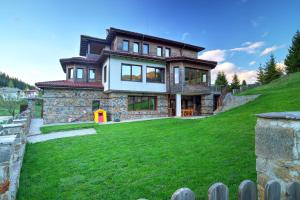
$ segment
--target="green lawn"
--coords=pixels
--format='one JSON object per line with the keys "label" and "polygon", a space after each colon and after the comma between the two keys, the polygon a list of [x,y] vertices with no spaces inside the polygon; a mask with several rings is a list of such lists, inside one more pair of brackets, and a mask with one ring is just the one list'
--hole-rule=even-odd
{"label": "green lawn", "polygon": [[20,187],[17,199],[26,199],[30,200],[41,199],[110,199],[117,200],[145,198],[151,199],[169,199],[174,191],[181,187],[189,187],[196,193],[199,199],[207,199],[207,190],[211,184],[220,181],[229,186],[231,199],[236,199],[238,184],[245,179],[256,180],[254,145],[254,129],[256,121],[255,114],[273,111],[291,111],[300,110],[300,72],[266,86],[248,91],[247,94],[262,94],[258,99],[245,105],[212,117],[196,120],[169,119],[102,126],[97,126],[97,135],[61,139],[35,144],[28,144],[21,174]]}

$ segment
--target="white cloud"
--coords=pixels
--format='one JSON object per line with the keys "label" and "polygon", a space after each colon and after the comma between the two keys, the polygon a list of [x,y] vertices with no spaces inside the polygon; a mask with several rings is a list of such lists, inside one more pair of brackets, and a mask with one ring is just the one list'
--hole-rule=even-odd
{"label": "white cloud", "polygon": [[264,56],[270,54],[270,53],[275,51],[279,49],[284,47],[284,45],[279,45],[281,46],[274,45],[274,46],[266,48],[261,52],[260,56]]}
{"label": "white cloud", "polygon": [[184,32],[182,35],[181,39],[184,41],[185,39],[186,41],[186,38],[191,34],[188,32]]}
{"label": "white cloud", "polygon": [[284,63],[284,61],[283,61],[276,63],[276,69],[285,73],[285,71],[287,67]]}
{"label": "white cloud", "polygon": [[230,49],[231,51],[244,52],[251,54],[256,53],[258,49],[262,47],[264,44],[264,42],[260,41],[252,43],[250,42],[248,42],[241,44],[245,46],[241,47],[235,48]]}
{"label": "white cloud", "polygon": [[225,63],[218,64],[215,69],[211,71],[211,77],[212,83],[214,83],[216,79],[217,74],[219,71],[223,71],[226,75],[227,79],[229,83],[231,82],[234,74],[236,73],[241,81],[245,79],[247,83],[255,83],[256,81],[256,76],[257,72],[254,70],[244,70],[238,69],[234,63],[228,62],[223,62]]}
{"label": "white cloud", "polygon": [[251,66],[256,64],[256,61],[251,61],[250,63],[249,61],[249,66]]}
{"label": "white cloud", "polygon": [[210,60],[218,62],[222,62],[225,61],[226,51],[226,50],[217,49],[215,50],[207,51],[202,54],[198,56],[199,59]]}

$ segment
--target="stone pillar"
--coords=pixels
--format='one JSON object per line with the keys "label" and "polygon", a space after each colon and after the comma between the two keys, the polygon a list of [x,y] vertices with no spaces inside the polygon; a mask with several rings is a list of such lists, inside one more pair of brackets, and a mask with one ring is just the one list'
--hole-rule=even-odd
{"label": "stone pillar", "polygon": [[28,108],[31,112],[31,117],[33,117],[35,112],[35,107],[36,101],[39,99],[35,98],[27,98],[28,106]]}
{"label": "stone pillar", "polygon": [[286,193],[288,185],[294,181],[300,181],[300,112],[282,112],[280,113],[273,113],[259,114],[256,126],[255,147],[255,152],[257,157],[256,162],[257,179],[259,199],[264,199],[264,189],[268,180],[277,180],[281,185],[281,199],[287,199]]}
{"label": "stone pillar", "polygon": [[176,94],[176,115],[177,117],[181,117],[181,94]]}
{"label": "stone pillar", "polygon": [[210,95],[202,95],[201,98],[201,114],[204,115],[208,115],[213,114],[213,94],[208,94]]}

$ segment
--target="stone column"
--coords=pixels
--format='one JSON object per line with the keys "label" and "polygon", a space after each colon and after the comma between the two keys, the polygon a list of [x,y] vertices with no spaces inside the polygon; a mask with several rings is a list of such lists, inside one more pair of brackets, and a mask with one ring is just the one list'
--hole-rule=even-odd
{"label": "stone column", "polygon": [[264,189],[268,180],[277,180],[281,185],[281,199],[287,199],[286,193],[288,185],[294,181],[300,181],[300,112],[282,112],[280,113],[273,113],[259,114],[256,126],[255,151],[257,157],[256,162],[257,179],[259,199],[264,199]]}
{"label": "stone column", "polygon": [[213,114],[213,94],[208,94],[210,95],[202,95],[201,98],[201,113],[202,115],[206,115]]}
{"label": "stone column", "polygon": [[181,117],[181,94],[176,94],[176,115],[177,117]]}
{"label": "stone column", "polygon": [[27,98],[28,106],[28,108],[31,112],[31,117],[33,117],[35,112],[35,107],[36,101],[39,99],[35,98]]}

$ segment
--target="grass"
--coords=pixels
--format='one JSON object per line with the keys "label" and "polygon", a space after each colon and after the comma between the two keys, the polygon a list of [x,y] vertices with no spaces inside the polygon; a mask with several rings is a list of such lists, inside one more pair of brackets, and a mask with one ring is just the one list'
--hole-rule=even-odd
{"label": "grass", "polygon": [[98,125],[95,123],[79,123],[81,124],[77,124],[61,125],[45,126],[41,127],[40,129],[43,134],[52,133],[50,132],[64,131],[75,130],[89,128],[96,128]]}
{"label": "grass", "polygon": [[195,192],[199,199],[207,199],[207,191],[210,185],[219,181],[228,185],[230,190],[230,199],[236,199],[238,184],[245,179],[256,180],[254,144],[254,129],[256,121],[255,114],[274,111],[291,111],[300,110],[300,72],[274,82],[269,85],[248,91],[244,94],[262,94],[258,99],[242,106],[209,118],[194,120],[168,119],[110,125],[96,127],[98,135],[59,139],[42,143],[28,144],[21,174],[20,187],[18,194],[18,200],[53,199],[136,199],[144,197],[150,199],[169,199],[173,192],[180,187],[189,187]]}

